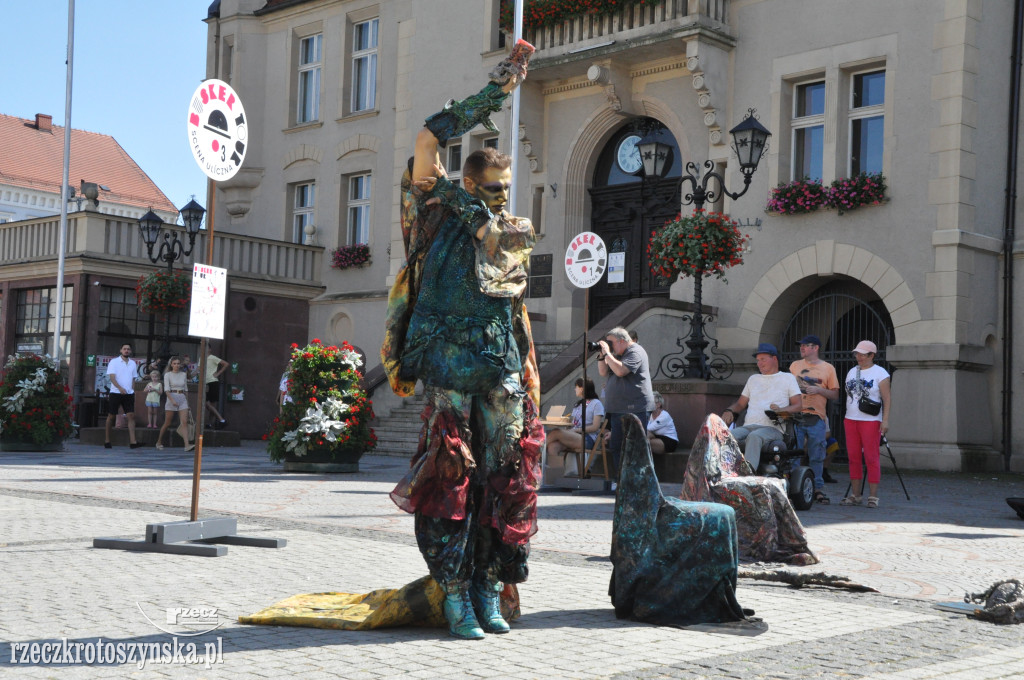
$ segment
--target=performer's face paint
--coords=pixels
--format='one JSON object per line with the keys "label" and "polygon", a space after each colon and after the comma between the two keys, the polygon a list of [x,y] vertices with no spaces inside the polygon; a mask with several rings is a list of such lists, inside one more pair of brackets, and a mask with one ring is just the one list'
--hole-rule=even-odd
{"label": "performer's face paint", "polygon": [[488,168],[484,171],[480,182],[475,185],[473,195],[483,201],[492,212],[497,213],[504,209],[508,201],[512,174],[510,168],[503,169],[497,168]]}

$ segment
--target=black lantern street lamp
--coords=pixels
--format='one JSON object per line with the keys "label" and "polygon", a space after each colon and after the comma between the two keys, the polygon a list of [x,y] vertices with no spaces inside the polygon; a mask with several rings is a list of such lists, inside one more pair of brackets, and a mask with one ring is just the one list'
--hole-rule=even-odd
{"label": "black lantern street lamp", "polygon": [[[742,122],[730,131],[733,141],[732,147],[737,156],[744,181],[743,189],[735,193],[726,190],[723,176],[714,169],[714,163],[710,159],[704,162],[705,173],[702,178],[700,169],[693,161],[686,164],[687,173],[682,176],[682,180],[691,182],[692,192],[684,195],[683,205],[694,205],[696,211],[702,211],[706,201],[714,202],[720,192],[734,200],[745,194],[748,189],[771,134],[754,116],[755,110],[751,108]],[[710,380],[713,372],[705,352],[709,343],[704,334],[705,318],[702,308],[702,274],[698,273],[694,277],[694,301],[695,311],[690,319],[691,331],[685,343],[690,350],[686,357],[685,377]],[[718,191],[707,190],[712,178],[718,182]],[[715,376],[723,378],[728,376]]]}
{"label": "black lantern street lamp", "polygon": [[[184,223],[187,239],[187,247],[176,230],[164,230],[164,221],[150,209],[146,214],[139,218],[138,223],[143,240],[146,244],[148,257],[153,264],[162,261],[167,263],[168,273],[173,272],[174,262],[192,253],[196,239],[200,230],[205,210],[194,198],[179,211]],[[165,363],[170,356],[170,314],[166,315],[165,331],[158,357]],[[163,239],[159,240],[162,232]]]}

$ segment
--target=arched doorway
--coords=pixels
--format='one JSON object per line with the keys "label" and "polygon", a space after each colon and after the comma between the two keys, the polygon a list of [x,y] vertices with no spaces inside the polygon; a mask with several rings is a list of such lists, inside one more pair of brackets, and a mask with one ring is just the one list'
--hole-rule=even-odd
{"label": "arched doorway", "polygon": [[[879,349],[874,361],[892,373],[892,369],[886,360],[886,347],[894,342],[894,327],[885,306],[872,289],[862,283],[849,279],[839,279],[830,282],[811,293],[798,307],[780,338],[779,346],[783,366],[787,368],[790,363],[800,358],[798,340],[809,334],[817,335],[822,341],[819,356],[834,366],[840,383],[844,381],[847,372],[856,365],[851,351],[860,340],[874,341]],[[841,390],[840,400],[829,405],[829,423],[832,434],[845,450],[845,436],[842,424],[845,413],[845,391]]]}
{"label": "arched doorway", "polygon": [[[681,176],[683,163],[676,140],[670,132],[655,119],[640,118],[626,124],[613,134],[599,155],[590,192],[592,204],[591,230],[601,236],[608,248],[611,266],[615,265],[615,253],[622,253],[624,268],[621,280],[611,280],[608,275],[591,289],[589,326],[592,326],[627,299],[644,296],[667,296],[670,283],[651,274],[648,266],[647,245],[651,232],[679,213],[681,201]],[[669,168],[664,178],[644,178],[638,154],[632,152],[637,140],[650,130],[672,148]]]}

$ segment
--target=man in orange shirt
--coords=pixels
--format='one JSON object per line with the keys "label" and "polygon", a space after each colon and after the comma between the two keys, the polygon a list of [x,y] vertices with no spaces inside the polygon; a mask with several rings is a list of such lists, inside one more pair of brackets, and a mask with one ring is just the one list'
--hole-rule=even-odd
{"label": "man in orange shirt", "polygon": [[823,468],[826,456],[827,400],[837,400],[839,395],[839,384],[834,367],[819,358],[820,340],[817,336],[807,335],[799,341],[801,358],[791,364],[790,371],[796,378],[801,390],[802,412],[809,415],[804,422],[796,425],[797,442],[807,451],[809,463],[815,477],[815,501],[827,505],[830,501],[824,490]]}

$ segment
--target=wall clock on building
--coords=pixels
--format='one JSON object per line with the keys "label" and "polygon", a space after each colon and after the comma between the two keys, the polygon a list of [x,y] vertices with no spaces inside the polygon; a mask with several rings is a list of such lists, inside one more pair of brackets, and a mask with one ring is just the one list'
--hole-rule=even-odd
{"label": "wall clock on building", "polygon": [[628,174],[636,174],[642,167],[642,162],[639,150],[636,145],[641,139],[639,135],[632,134],[624,137],[619,143],[616,152],[616,157],[617,163],[621,170]]}

